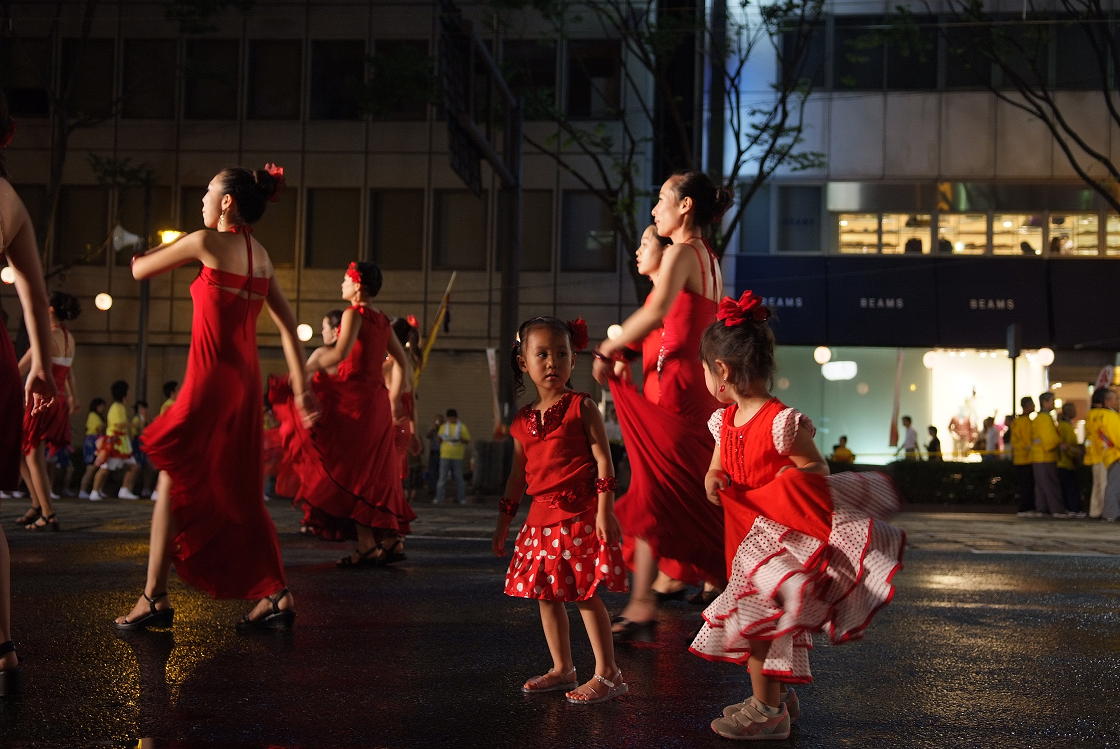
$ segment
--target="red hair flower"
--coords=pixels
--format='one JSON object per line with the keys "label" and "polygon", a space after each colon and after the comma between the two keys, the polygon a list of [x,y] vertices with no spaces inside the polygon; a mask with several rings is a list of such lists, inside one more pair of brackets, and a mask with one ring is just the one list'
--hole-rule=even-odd
{"label": "red hair flower", "polygon": [[413,314],[409,314],[406,318],[409,325],[414,328],[419,328],[418,322],[418,318]]}
{"label": "red hair flower", "polygon": [[589,344],[589,338],[587,322],[581,317],[567,322],[570,333],[572,347],[574,351],[579,351],[585,349]]}
{"label": "red hair flower", "polygon": [[269,197],[269,202],[277,202],[279,198],[279,194],[281,190],[285,185],[286,181],[283,167],[271,162],[264,164],[264,170],[275,179],[276,185],[272,193]]}
{"label": "red hair flower", "polygon": [[749,319],[756,322],[765,322],[770,317],[770,311],[762,302],[761,298],[750,290],[745,290],[738,300],[728,297],[724,297],[719,304],[716,317],[728,327],[740,325]]}
{"label": "red hair flower", "polygon": [[361,275],[356,262],[351,262],[345,272],[345,274],[353,283],[361,285],[362,281]]}

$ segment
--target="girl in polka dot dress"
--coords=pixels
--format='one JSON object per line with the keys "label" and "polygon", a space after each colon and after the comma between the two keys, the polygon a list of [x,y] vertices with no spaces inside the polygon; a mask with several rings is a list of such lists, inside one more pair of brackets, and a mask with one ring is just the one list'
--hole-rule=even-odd
{"label": "girl in polka dot dress", "polygon": [[705,482],[709,500],[724,507],[729,586],[704,612],[705,622],[689,650],[706,659],[744,664],[748,667],[753,694],[744,701],[727,706],[711,726],[722,737],[743,740],[785,739],[800,712],[796,693],[787,684],[811,682],[808,656],[813,632],[825,631],[834,645],[859,638],[877,610],[893,598],[892,576],[900,569],[905,534],[883,521],[900,506],[891,480],[883,474],[846,472],[832,477],[813,441],[814,429],[808,418],[768,394],[774,368],[774,339],[767,322],[769,311],[749,290],[739,300],[723,299],[715,321],[702,336],[701,351],[709,391],[728,407],[715,412],[708,423],[717,443]]}
{"label": "girl in polka dot dress", "polygon": [[[553,317],[538,317],[521,324],[512,362],[519,388],[526,372],[537,387],[538,400],[519,411],[509,429],[514,441],[514,458],[493,540],[494,554],[504,556],[507,534],[521,497],[528,493],[533,503],[515,544],[505,583],[506,595],[538,599],[543,627],[554,666],[547,672],[524,682],[523,693],[565,691],[569,703],[588,704],[602,702],[629,692],[616,663],[608,611],[596,592],[601,585],[616,593],[626,591],[625,567],[620,546],[620,529],[613,510],[615,477],[603,420],[591,397],[568,389],[576,350],[587,346],[586,326],[581,319],[568,324]],[[568,633],[567,600],[577,603],[596,659],[594,678],[578,686]]]}

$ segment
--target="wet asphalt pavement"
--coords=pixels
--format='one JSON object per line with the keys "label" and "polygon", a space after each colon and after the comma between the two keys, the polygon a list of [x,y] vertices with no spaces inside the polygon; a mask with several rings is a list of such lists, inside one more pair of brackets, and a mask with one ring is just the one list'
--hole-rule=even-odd
{"label": "wet asphalt pavement", "polygon": [[[405,562],[383,569],[339,570],[332,564],[347,548],[297,536],[295,514],[272,502],[299,615],[291,636],[238,636],[232,624],[248,608],[243,602],[215,602],[172,579],[175,630],[118,636],[108,622],[128,610],[142,586],[146,543],[147,503],[104,503],[99,507],[63,500],[58,510],[67,530],[45,536],[12,529],[21,504],[6,501],[2,513],[14,553],[15,634],[25,664],[26,692],[20,699],[0,700],[0,747],[31,747],[168,747],[727,747],[737,745],[711,734],[708,724],[723,705],[742,699],[748,689],[743,669],[709,663],[686,653],[687,636],[698,624],[698,610],[680,602],[666,605],[656,646],[620,648],[618,657],[633,694],[599,706],[569,706],[561,693],[525,696],[518,689],[523,679],[547,669],[549,662],[534,603],[501,595],[504,561],[495,559],[481,536],[493,516],[487,508],[417,508],[422,517]],[[864,641],[834,648],[820,641],[812,656],[815,683],[799,689],[803,714],[789,741],[762,744],[779,747],[1120,747],[1120,558],[1071,544],[1059,552],[1033,551],[1013,539],[1003,549],[955,547],[934,516],[931,522],[915,518],[908,530],[920,541],[908,553],[894,602],[880,613]],[[573,608],[573,642],[581,677],[592,674],[591,651]],[[993,515],[965,521],[970,530],[1021,528]],[[1111,534],[1085,522],[1094,544],[1112,547]],[[620,608],[624,597],[606,594],[612,612]],[[1064,533],[1077,535],[1076,526],[1055,524]]]}

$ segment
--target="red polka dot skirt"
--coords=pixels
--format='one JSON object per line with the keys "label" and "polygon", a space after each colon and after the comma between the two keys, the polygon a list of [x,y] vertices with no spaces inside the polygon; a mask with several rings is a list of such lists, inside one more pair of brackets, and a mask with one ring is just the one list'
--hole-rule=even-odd
{"label": "red polka dot skirt", "polygon": [[505,592],[509,596],[542,600],[581,601],[591,599],[601,584],[614,593],[628,590],[625,564],[620,545],[608,546],[600,542],[595,532],[596,509],[592,509],[560,523],[546,526],[524,525],[517,537],[512,559],[506,575]]}

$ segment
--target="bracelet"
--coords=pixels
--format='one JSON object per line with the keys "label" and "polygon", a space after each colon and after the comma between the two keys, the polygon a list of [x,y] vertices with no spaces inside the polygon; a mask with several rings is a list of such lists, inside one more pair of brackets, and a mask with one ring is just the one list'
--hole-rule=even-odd
{"label": "bracelet", "polygon": [[592,353],[595,359],[606,362],[614,361],[612,359],[597,349],[594,349]]}
{"label": "bracelet", "polygon": [[499,510],[501,514],[509,516],[515,516],[521,502],[502,497],[499,501]]}
{"label": "bracelet", "polygon": [[613,492],[616,487],[616,479],[613,475],[608,477],[595,479],[595,489],[597,493]]}

